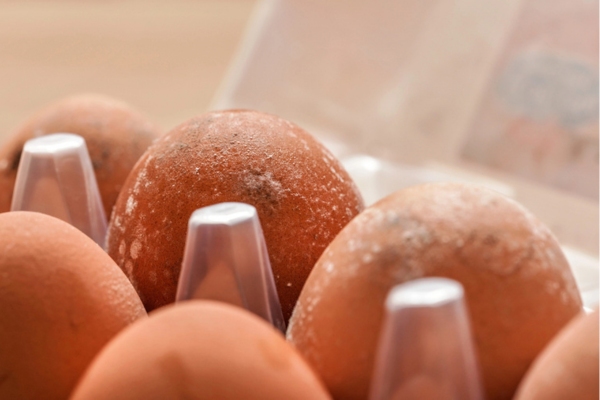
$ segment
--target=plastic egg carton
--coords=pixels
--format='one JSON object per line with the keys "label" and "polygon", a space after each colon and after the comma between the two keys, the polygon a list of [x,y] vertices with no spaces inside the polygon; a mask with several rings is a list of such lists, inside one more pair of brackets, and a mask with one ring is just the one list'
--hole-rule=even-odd
{"label": "plastic egg carton", "polygon": [[[442,181],[468,182],[483,185],[518,200],[549,226],[561,242],[587,307],[595,307],[599,301],[598,220],[598,87],[597,46],[585,46],[590,39],[581,33],[598,31],[598,20],[584,16],[598,14],[598,3],[531,0],[479,2],[475,0],[459,0],[455,2],[374,1],[330,2],[308,2],[301,0],[265,0],[259,3],[228,75],[213,103],[213,108],[253,108],[279,115],[295,122],[318,137],[341,160],[361,190],[367,206],[397,190],[420,183]],[[562,25],[560,40],[552,40],[556,20]],[[573,156],[566,153],[577,145],[580,152]]]}

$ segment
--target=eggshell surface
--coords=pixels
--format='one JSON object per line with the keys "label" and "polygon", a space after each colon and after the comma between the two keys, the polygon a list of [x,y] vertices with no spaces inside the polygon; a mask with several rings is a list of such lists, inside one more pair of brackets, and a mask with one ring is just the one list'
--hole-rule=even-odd
{"label": "eggshell surface", "polygon": [[155,138],[159,136],[159,130],[143,116],[121,101],[97,94],[83,94],[68,97],[51,104],[33,115],[18,128],[0,148],[0,212],[9,211],[21,153],[25,142],[32,138],[54,133],[72,133],[82,136],[85,140],[91,159],[107,217],[109,217],[123,183],[135,163]]}
{"label": "eggshell surface", "polygon": [[287,322],[306,278],[321,253],[338,232],[363,208],[362,199],[351,179],[338,161],[315,139],[296,125],[277,117],[253,111],[235,110],[208,113],[183,123],[155,142],[142,157],[127,180],[117,202],[108,230],[108,252],[132,281],[147,309],[151,310],[174,301],[184,249],[188,219],[195,209],[222,202],[244,202],[256,208],[263,231],[284,316]]}
{"label": "eggshell surface", "polygon": [[242,309],[222,303],[195,300],[164,308],[151,313],[149,318],[124,331],[104,349],[91,366],[72,396],[72,400],[144,399],[235,400],[239,399],[254,400],[286,399],[313,400],[330,398],[313,372],[295,350],[285,340],[282,335],[262,320]]}
{"label": "eggshell surface", "polygon": [[556,400],[567,399],[590,400],[599,399],[599,318],[598,309],[588,315],[583,314],[575,318],[560,332],[537,358],[520,386],[515,400]]}
{"label": "eggshell surface", "polygon": [[117,333],[132,322],[146,315],[142,303],[124,274],[101,248],[85,235],[65,222],[43,214],[24,212],[0,213],[0,399],[63,399],[67,398],[85,369],[99,350]]}
{"label": "eggshell surface", "polygon": [[319,259],[302,292],[288,328],[288,338],[305,357],[322,378],[335,399],[363,399],[367,397],[379,332],[382,324],[385,297],[393,286],[420,277],[440,276],[456,280],[463,285],[486,392],[487,399],[509,399],[514,393],[520,380],[535,357],[561,328],[582,309],[581,300],[568,264],[557,242],[549,230],[519,204],[492,191],[462,184],[444,183],[411,187],[395,193],[368,208],[344,228]]}

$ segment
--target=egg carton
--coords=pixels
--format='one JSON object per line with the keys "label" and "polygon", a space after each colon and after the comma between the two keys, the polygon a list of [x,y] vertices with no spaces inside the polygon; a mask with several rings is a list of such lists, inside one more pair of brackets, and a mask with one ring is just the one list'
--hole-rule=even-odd
{"label": "egg carton", "polygon": [[[598,261],[588,236],[592,236],[598,207],[576,188],[566,196],[550,184],[532,184],[516,174],[499,173],[463,163],[443,152],[445,147],[460,153],[446,135],[435,134],[429,139],[393,136],[400,125],[393,114],[398,110],[405,118],[415,110],[403,96],[406,86],[392,56],[372,65],[383,68],[370,80],[357,80],[353,74],[339,78],[339,65],[349,65],[335,56],[338,46],[352,55],[355,43],[329,42],[331,36],[316,29],[309,35],[317,42],[325,38],[326,64],[306,65],[306,80],[297,82],[278,73],[286,61],[255,54],[265,40],[278,40],[293,53],[297,62],[303,52],[302,41],[273,33],[273,26],[283,30],[299,25],[304,30],[331,24],[339,28],[352,21],[363,21],[377,33],[357,27],[347,38],[350,42],[364,40],[370,46],[382,45],[378,52],[387,54],[390,47],[405,45],[404,51],[409,52],[412,38],[434,45],[439,38],[432,28],[441,29],[443,37],[459,28],[443,24],[449,6],[400,2],[375,18],[362,8],[366,3],[348,3],[347,8],[355,14],[330,16],[339,9],[339,3],[313,4],[308,8],[301,2],[268,1],[261,5],[253,42],[242,50],[242,59],[235,67],[237,79],[226,80],[224,92],[215,103],[218,108],[245,107],[258,108],[287,116],[316,134],[342,162],[358,185],[369,205],[398,190],[421,183],[447,181],[476,183],[523,202],[555,230],[563,242],[563,249],[570,261],[585,304],[590,306],[598,303]],[[252,208],[242,204],[221,204],[195,212],[191,217],[177,298],[205,297],[208,279],[231,295],[225,301],[245,307],[283,331],[283,324],[259,223]],[[460,398],[478,399],[482,397],[480,382],[474,365],[472,345],[460,287],[456,282],[434,278],[426,281],[415,280],[394,288],[389,294],[386,303],[387,318],[383,330],[371,398],[377,399],[397,377],[389,376],[390,371],[402,372],[401,362],[414,364],[409,356],[397,361],[390,355],[410,353],[436,331],[430,358],[446,368],[461,391]],[[105,218],[84,142],[80,138],[64,134],[35,139],[24,148],[13,200],[13,210],[47,207],[45,211],[63,218],[103,245]],[[283,97],[265,95],[261,82],[250,78],[256,68],[283,89]],[[396,31],[385,24],[391,17],[394,26],[410,26],[414,35],[398,44]],[[510,19],[510,12],[497,1],[493,15],[503,23]],[[451,11],[473,12],[475,2],[463,0],[453,4]],[[422,60],[412,65],[412,72],[431,67],[432,59],[421,54]],[[364,96],[348,94],[347,81],[357,83]],[[405,25],[394,18],[411,5]],[[374,101],[379,105],[362,114],[365,99]],[[412,339],[387,341],[386,337],[396,337],[398,330]],[[226,247],[241,242],[251,245],[240,251]],[[436,130],[435,119],[423,121],[425,129]],[[573,214],[561,212],[582,206],[583,212]],[[310,91],[313,80],[321,91],[316,94]],[[433,95],[435,106],[448,104]],[[381,84],[391,75],[396,85]],[[422,85],[407,91],[416,96]],[[475,89],[465,95],[473,103]],[[313,112],[292,114],[314,106]],[[525,69],[530,68],[531,60],[525,57]],[[286,15],[296,16],[297,21],[285,20]],[[386,36],[388,41],[376,42],[380,35]],[[479,21],[481,29],[492,20]],[[366,60],[381,60],[369,53]],[[258,94],[260,103],[248,98]],[[383,132],[369,137],[364,132]],[[549,207],[537,203],[543,198]],[[385,130],[387,121],[394,130]],[[210,234],[200,235],[201,230],[209,230]],[[464,74],[478,70],[465,68]],[[494,58],[484,51],[483,58]],[[349,98],[338,98],[340,91]],[[211,255],[220,260],[210,263]],[[319,75],[322,71],[329,72],[324,78]],[[202,257],[208,263],[196,263]],[[469,22],[460,26],[474,27]],[[401,348],[409,342],[410,348]],[[313,17],[319,20],[308,23]]]}
{"label": "egg carton", "polygon": [[107,220],[95,175],[85,140],[81,136],[68,133],[58,133],[29,140],[24,145],[20,161],[11,204],[11,212],[24,210],[35,211],[54,216],[67,222],[79,229],[103,248],[107,230]]}
{"label": "egg carton", "polygon": [[[420,372],[433,373],[443,367],[452,379],[452,388],[445,388],[461,398],[475,400],[483,398],[483,390],[461,284],[446,278],[423,278],[397,286],[389,293],[386,305],[387,318],[382,331],[370,399],[385,399],[398,390],[417,359],[428,356],[433,349],[422,339],[432,332],[444,333],[444,351],[435,348],[437,362]],[[279,300],[263,234],[256,209],[250,205],[242,203],[221,203],[196,210],[189,219],[185,248],[175,302],[193,299],[207,299],[220,301],[242,307],[264,319],[285,335],[286,326]],[[73,225],[103,247],[106,235],[106,219],[100,194],[85,141],[82,137],[74,134],[58,133],[31,139],[24,144],[10,211],[35,211],[52,215]],[[401,335],[405,340],[397,340]]]}

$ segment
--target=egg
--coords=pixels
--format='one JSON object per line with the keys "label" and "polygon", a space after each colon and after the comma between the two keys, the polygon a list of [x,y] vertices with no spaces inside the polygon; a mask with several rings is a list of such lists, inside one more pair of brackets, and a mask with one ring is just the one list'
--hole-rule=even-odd
{"label": "egg", "polygon": [[86,142],[107,217],[109,217],[123,183],[135,163],[155,138],[159,136],[159,130],[143,116],[123,102],[105,96],[93,94],[82,94],[61,99],[34,114],[18,128],[0,148],[0,212],[9,211],[19,163],[24,143],[31,138],[54,133],[72,133],[82,136]]}
{"label": "egg", "polygon": [[597,308],[593,313],[586,315],[582,314],[575,318],[557,335],[537,358],[525,377],[518,390],[515,400],[556,400],[569,399],[586,400],[599,399],[599,316]]}
{"label": "egg", "polygon": [[174,301],[183,255],[188,221],[193,211],[199,208],[223,202],[241,202],[255,206],[262,226],[284,318],[288,319],[306,278],[323,250],[341,229],[364,208],[362,199],[353,182],[341,165],[320,143],[299,127],[279,117],[249,110],[227,110],[210,112],[187,121],[175,128],[155,142],[142,157],[128,178],[118,199],[109,226],[107,244],[109,254],[126,273],[138,291],[148,311]]}
{"label": "egg", "polygon": [[317,400],[330,398],[317,377],[298,353],[287,343],[282,335],[261,319],[238,307],[218,302],[194,300],[163,308],[150,314],[149,318],[126,329],[107,346],[94,361],[74,392],[72,400],[152,399],[261,400]]}
{"label": "egg", "polygon": [[74,227],[53,217],[31,212],[0,213],[0,399],[66,399],[85,369],[99,350],[124,327],[146,315],[142,303],[124,274],[98,245]]}
{"label": "egg", "polygon": [[554,236],[542,223],[516,202],[492,191],[464,184],[438,183],[408,188],[392,194],[364,211],[342,230],[319,259],[307,281],[289,324],[287,336],[322,378],[335,399],[363,399],[367,397],[378,337],[384,314],[384,299],[393,286],[416,278],[438,276],[456,280],[463,284],[487,399],[510,399],[532,361],[558,331],[582,309],[581,299],[569,266]]}

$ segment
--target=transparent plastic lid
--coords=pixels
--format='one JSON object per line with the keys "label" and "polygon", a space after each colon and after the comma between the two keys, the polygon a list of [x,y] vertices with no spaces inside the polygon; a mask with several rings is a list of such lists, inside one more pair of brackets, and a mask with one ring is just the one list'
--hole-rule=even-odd
{"label": "transparent plastic lid", "polygon": [[228,202],[205,207],[195,211],[189,220],[187,238],[176,298],[177,301],[192,299],[208,299],[222,301],[242,307],[266,320],[281,331],[285,332],[285,325],[263,234],[256,210],[253,206],[242,203]]}
{"label": "transparent plastic lid", "polygon": [[25,143],[18,169],[11,207],[11,211],[34,211],[50,215],[66,221],[83,232],[104,248],[107,226],[107,222],[93,168],[84,139],[79,135],[64,133],[58,133],[31,139]]}
{"label": "transparent plastic lid", "polygon": [[251,108],[274,114],[295,122],[322,141],[342,161],[369,205],[395,191],[412,184],[435,181],[464,181],[483,185],[514,198],[550,227],[562,245],[586,254],[569,259],[587,305],[593,307],[599,304],[598,111],[598,38],[589,32],[598,32],[598,1],[565,0],[477,1],[415,1],[353,0],[349,1],[261,0],[258,4],[233,63],[212,103],[212,109]]}
{"label": "transparent plastic lid", "polygon": [[370,400],[382,400],[401,399],[405,400],[436,399],[477,400],[484,398],[467,312],[463,300],[463,287],[453,280],[442,278],[423,278],[396,286],[389,293],[386,302],[386,315],[379,341],[370,396]]}

